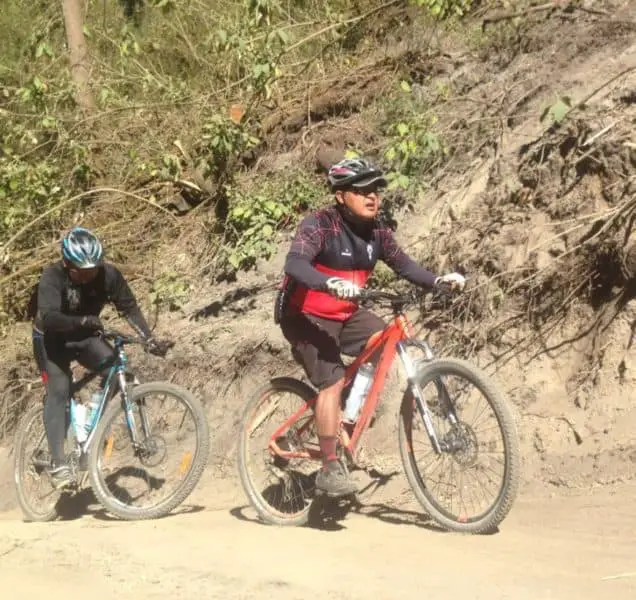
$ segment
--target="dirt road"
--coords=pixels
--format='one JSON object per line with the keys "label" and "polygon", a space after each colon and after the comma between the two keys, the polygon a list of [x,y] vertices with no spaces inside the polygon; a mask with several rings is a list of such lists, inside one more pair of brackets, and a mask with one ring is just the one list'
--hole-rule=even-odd
{"label": "dirt road", "polygon": [[198,491],[181,513],[155,522],[124,523],[113,521],[96,510],[78,519],[50,524],[25,524],[16,512],[0,514],[0,587],[3,600],[42,598],[53,600],[74,597],[133,599],[201,598],[298,600],[325,597],[341,599],[445,598],[537,600],[634,599],[636,595],[636,482],[598,490],[591,494],[552,498],[521,498],[499,533],[482,537],[465,537],[432,531],[414,511],[367,503],[361,514],[350,514],[326,530],[308,528],[282,529],[254,523],[254,514],[239,494],[215,497],[210,488]]}

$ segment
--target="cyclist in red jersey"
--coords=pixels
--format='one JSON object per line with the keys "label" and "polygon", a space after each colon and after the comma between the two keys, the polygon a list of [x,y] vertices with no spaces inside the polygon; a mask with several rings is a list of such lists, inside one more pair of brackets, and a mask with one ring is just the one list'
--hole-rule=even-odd
{"label": "cyclist in red jersey", "polygon": [[344,367],[340,353],[357,357],[371,336],[385,327],[385,322],[370,311],[358,307],[356,299],[378,260],[382,260],[399,275],[418,286],[435,287],[440,281],[462,291],[466,281],[461,274],[453,273],[439,277],[419,265],[398,246],[389,227],[383,224],[378,216],[381,201],[379,190],[387,185],[382,171],[364,159],[345,159],[333,165],[328,171],[328,182],[335,195],[335,205],[317,211],[303,219],[292,242],[285,264],[285,277],[276,301],[275,319],[292,348],[293,355],[303,367],[313,385],[319,390],[315,411],[316,425],[324,465],[316,479],[316,487],[330,496],[337,497],[355,493],[358,489],[337,460],[337,434],[340,421],[340,400],[344,385]]}

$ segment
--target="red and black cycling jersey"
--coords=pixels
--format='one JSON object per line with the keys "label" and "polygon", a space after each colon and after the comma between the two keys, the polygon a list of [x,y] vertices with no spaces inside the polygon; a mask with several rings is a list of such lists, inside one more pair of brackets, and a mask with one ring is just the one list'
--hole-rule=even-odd
{"label": "red and black cycling jersey", "polygon": [[430,287],[434,286],[435,274],[420,266],[399,247],[390,228],[376,219],[368,227],[354,226],[343,218],[337,205],[316,211],[302,220],[291,245],[284,268],[286,275],[281,294],[285,307],[284,312],[301,312],[335,320],[346,320],[359,308],[356,302],[338,299],[326,292],[326,281],[331,277],[338,277],[352,281],[360,287],[364,287],[378,260],[382,260],[396,273],[416,285]]}

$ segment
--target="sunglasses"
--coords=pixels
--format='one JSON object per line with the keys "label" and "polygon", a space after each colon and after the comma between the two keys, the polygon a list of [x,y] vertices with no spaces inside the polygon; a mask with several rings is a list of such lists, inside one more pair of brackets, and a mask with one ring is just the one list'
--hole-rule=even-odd
{"label": "sunglasses", "polygon": [[99,267],[95,267],[84,269],[80,269],[73,267],[69,267],[69,272],[71,276],[75,281],[79,281],[84,282],[90,281],[95,278],[99,271]]}
{"label": "sunglasses", "polygon": [[380,194],[383,189],[383,187],[373,184],[368,186],[362,187],[356,187],[349,190],[354,193],[359,195],[368,196],[372,194]]}

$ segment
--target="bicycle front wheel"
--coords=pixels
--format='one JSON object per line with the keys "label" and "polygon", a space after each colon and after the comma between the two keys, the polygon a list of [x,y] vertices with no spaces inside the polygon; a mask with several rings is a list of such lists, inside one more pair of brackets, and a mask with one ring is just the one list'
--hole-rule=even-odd
{"label": "bicycle front wheel", "polygon": [[520,480],[520,454],[518,436],[514,416],[504,399],[486,375],[480,369],[464,360],[448,358],[435,360],[418,365],[415,380],[429,409],[432,424],[442,449],[440,455],[435,452],[411,390],[407,391],[401,405],[399,428],[400,453],[407,477],[417,499],[432,519],[444,529],[457,532],[477,534],[493,531],[508,514],[515,500]]}
{"label": "bicycle front wheel", "polygon": [[100,503],[112,514],[124,520],[141,520],[159,518],[169,513],[186,499],[198,483],[208,460],[209,446],[209,427],[203,406],[187,389],[164,382],[139,384],[130,391],[130,400],[133,407],[134,426],[139,443],[133,444],[123,402],[113,403],[108,407],[98,425],[89,453],[89,471],[93,490]]}

